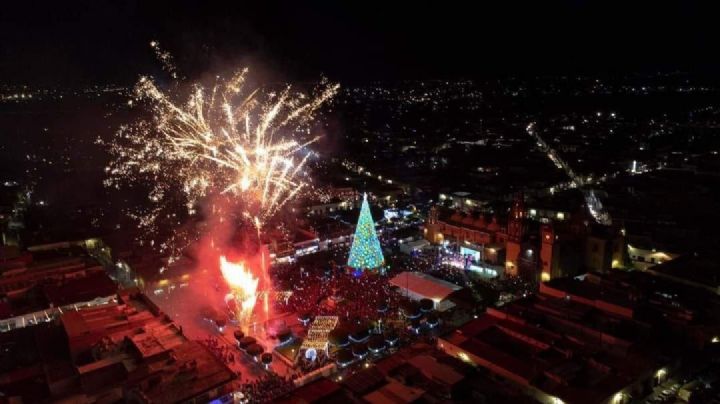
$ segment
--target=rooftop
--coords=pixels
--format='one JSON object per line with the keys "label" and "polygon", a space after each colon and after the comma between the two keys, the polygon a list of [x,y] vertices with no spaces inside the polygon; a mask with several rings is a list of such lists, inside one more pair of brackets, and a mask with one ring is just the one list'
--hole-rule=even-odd
{"label": "rooftop", "polygon": [[[65,311],[60,322],[26,329],[13,330],[2,335],[2,346],[21,348],[25,357],[3,358],[12,364],[12,370],[0,374],[0,387],[14,395],[30,401],[81,400],[94,402],[105,399],[153,403],[170,402],[183,402],[203,395],[233,380],[236,375],[199,343],[187,340],[178,326],[151,305],[144,296],[136,293],[119,295],[117,302],[94,308]],[[19,388],[9,390],[3,387],[9,383]]]}
{"label": "rooftop", "polygon": [[402,289],[406,289],[420,295],[439,301],[443,300],[456,291],[462,289],[461,287],[451,283],[420,272],[415,272],[405,271],[390,279],[389,283]]}
{"label": "rooftop", "polygon": [[407,386],[393,379],[379,389],[372,392],[362,397],[365,401],[372,404],[405,403],[411,403],[421,398],[425,394],[425,390],[415,387]]}
{"label": "rooftop", "polygon": [[666,276],[678,279],[692,283],[702,287],[707,287],[720,293],[720,261],[716,256],[707,254],[689,254],[651,267],[651,272],[662,276]]}
{"label": "rooftop", "polygon": [[117,291],[117,285],[105,272],[99,271],[80,278],[75,278],[67,280],[61,283],[49,284],[43,287],[44,293],[49,303],[56,307],[81,302],[90,301],[96,298],[114,295]]}
{"label": "rooftop", "polygon": [[277,403],[334,403],[346,399],[343,395],[339,385],[331,380],[324,378],[320,379],[296,389],[286,396],[274,401]]}
{"label": "rooftop", "polygon": [[142,371],[130,375],[130,382],[134,384],[134,388],[140,391],[149,403],[158,403],[169,402],[174,403],[186,401],[225,384],[234,379],[235,375],[221,362],[214,357],[204,346],[194,341],[186,341],[172,348],[172,359],[157,363],[149,363],[144,366]]}
{"label": "rooftop", "polygon": [[645,328],[631,319],[605,312],[581,303],[559,297],[541,295],[514,302],[499,309],[488,309],[487,313],[442,337],[441,348],[446,350],[453,346],[470,356],[471,360],[495,374],[523,386],[530,385],[566,402],[600,403],[662,365],[661,359],[671,352],[652,346],[644,346],[644,336],[652,334],[652,328]]}

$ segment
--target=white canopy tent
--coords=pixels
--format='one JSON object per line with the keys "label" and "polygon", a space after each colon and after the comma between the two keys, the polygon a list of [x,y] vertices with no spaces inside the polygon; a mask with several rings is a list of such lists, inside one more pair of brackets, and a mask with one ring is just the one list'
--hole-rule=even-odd
{"label": "white canopy tent", "polygon": [[390,284],[398,287],[403,294],[414,300],[420,300],[426,298],[433,300],[435,304],[435,309],[439,311],[444,311],[454,307],[454,303],[448,300],[447,297],[458,290],[462,289],[462,287],[426,274],[418,272],[405,271],[399,274],[390,280]]}

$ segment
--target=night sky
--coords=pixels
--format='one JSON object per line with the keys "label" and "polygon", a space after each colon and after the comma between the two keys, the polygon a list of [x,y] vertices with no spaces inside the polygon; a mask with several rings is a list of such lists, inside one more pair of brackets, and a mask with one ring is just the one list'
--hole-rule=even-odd
{"label": "night sky", "polygon": [[178,60],[179,67],[191,77],[235,65],[248,63],[284,80],[315,79],[320,73],[341,81],[385,79],[501,77],[508,74],[604,73],[659,70],[714,71],[718,66],[720,27],[715,21],[714,11],[688,1],[660,2],[559,1],[503,2],[503,7],[475,6],[469,1],[401,2],[385,1],[271,2],[153,1],[141,0],[113,1],[90,0],[69,2],[31,1],[4,3],[0,16],[0,82],[56,85],[104,82],[132,83],[138,75],[159,69],[147,44],[157,38]]}

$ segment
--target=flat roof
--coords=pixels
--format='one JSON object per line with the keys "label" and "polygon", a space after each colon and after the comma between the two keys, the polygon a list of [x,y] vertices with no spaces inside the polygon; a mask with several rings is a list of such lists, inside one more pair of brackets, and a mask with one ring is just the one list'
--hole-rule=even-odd
{"label": "flat roof", "polygon": [[579,280],[575,278],[557,278],[545,283],[548,287],[559,290],[571,295],[591,300],[601,301],[626,308],[633,308],[634,305],[627,295],[627,290],[607,283],[595,283],[588,280]]}
{"label": "flat roof", "polygon": [[[233,380],[236,376],[226,365],[201,344],[186,339],[177,325],[165,316],[154,316],[147,308],[143,309],[142,295],[136,295],[126,304],[120,305],[111,303],[100,308],[66,310],[61,318],[62,325],[45,323],[0,334],[2,341],[6,343],[17,340],[16,348],[29,353],[27,363],[5,364],[11,371],[0,374],[0,384],[7,390],[23,396],[23,400],[34,402],[47,401],[51,395],[40,391],[43,386],[57,382],[77,379],[70,396],[61,395],[53,398],[76,400],[81,397],[110,397],[114,400],[121,400],[128,391],[139,390],[148,402],[160,403],[171,402],[183,402],[202,395]],[[108,348],[101,359],[75,357],[77,353],[88,353],[96,341],[102,341],[101,345]],[[24,380],[31,381],[36,388],[28,392],[22,391]],[[67,343],[62,341],[64,332],[69,336]],[[135,309],[131,302],[137,302],[140,311]]]}
{"label": "flat roof", "polygon": [[375,367],[370,367],[372,368],[365,369],[347,378],[342,384],[354,393],[357,394],[366,394],[385,384],[385,376],[383,372]]}
{"label": "flat roof", "polygon": [[90,301],[96,298],[111,296],[117,294],[117,286],[113,280],[103,271],[97,271],[84,277],[72,279],[62,283],[50,284],[45,286],[43,290],[47,300],[55,306],[63,306],[75,303]]}
{"label": "flat roof", "polygon": [[423,239],[419,239],[417,240],[409,241],[403,244],[413,247],[416,247],[428,245],[430,244],[427,240]]}
{"label": "flat roof", "polygon": [[85,321],[82,315],[77,311],[67,311],[62,315],[61,319],[63,326],[66,331],[69,338],[82,335],[88,333],[90,330]]}
{"label": "flat roof", "polygon": [[274,401],[280,403],[298,403],[333,402],[327,400],[340,391],[340,386],[335,382],[327,378],[322,378],[303,386],[299,387],[286,396]]}
{"label": "flat roof", "polygon": [[453,386],[463,380],[464,376],[456,371],[450,366],[445,364],[439,363],[436,359],[429,355],[419,355],[409,359],[408,362],[417,368],[430,379],[438,380],[446,385]]}
{"label": "flat roof", "polygon": [[704,255],[685,255],[672,260],[661,263],[650,268],[649,272],[676,278],[702,285],[716,289],[720,286],[720,273],[717,269],[720,262],[717,257]]}
{"label": "flat roof", "polygon": [[[575,310],[581,304],[561,298],[537,297],[516,301],[504,307],[483,315],[444,337],[445,341],[480,359],[479,364],[502,377],[522,383],[534,385],[549,395],[558,397],[567,402],[597,403],[605,400],[640,376],[662,365],[656,348],[637,349],[644,341],[641,335],[631,329],[634,321],[623,318],[619,319],[598,310]],[[598,339],[601,333],[614,336],[619,342],[610,346],[593,342],[596,334]],[[631,347],[627,350],[623,350],[622,335]],[[584,341],[578,345],[573,341],[577,339]],[[605,366],[611,371],[597,370]],[[639,338],[628,338],[634,334]]]}
{"label": "flat roof", "polygon": [[404,385],[391,378],[390,382],[379,389],[372,392],[364,396],[363,399],[368,402],[377,404],[398,403],[410,403],[416,401],[425,394],[425,390]]}
{"label": "flat roof", "polygon": [[416,272],[406,271],[397,275],[390,280],[390,284],[398,287],[402,289],[406,289],[416,294],[435,300],[443,300],[456,291],[462,289],[462,287],[427,274]]}
{"label": "flat roof", "polygon": [[206,348],[196,341],[188,341],[172,349],[176,359],[172,364],[166,364],[159,373],[163,380],[157,384],[151,383],[139,383],[135,385],[153,402],[182,402],[193,398],[233,380],[236,375],[219,360],[214,357]]}

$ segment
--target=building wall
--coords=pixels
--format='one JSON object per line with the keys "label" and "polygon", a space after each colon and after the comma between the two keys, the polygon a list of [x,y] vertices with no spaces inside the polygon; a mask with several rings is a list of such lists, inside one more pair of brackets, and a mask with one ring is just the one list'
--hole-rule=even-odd
{"label": "building wall", "polygon": [[307,213],[311,215],[327,214],[327,213],[344,210],[350,210],[356,208],[357,203],[353,201],[340,201],[331,203],[311,205],[306,207]]}
{"label": "building wall", "polygon": [[545,222],[558,221],[564,221],[570,219],[570,214],[569,212],[550,209],[530,208],[528,211],[528,218]]}
{"label": "building wall", "polygon": [[554,257],[552,273],[552,278],[575,276],[585,272],[583,266],[584,252],[582,239],[572,239],[568,238],[564,239],[561,236],[560,240],[556,239],[554,246]]}
{"label": "building wall", "polygon": [[558,267],[556,257],[553,253],[554,249],[555,236],[552,227],[548,225],[543,225],[541,229],[541,249],[540,253],[541,267],[541,281],[544,282],[548,281],[553,278],[553,267]]}
{"label": "building wall", "polygon": [[655,265],[677,258],[678,255],[670,252],[651,249],[645,249],[632,246],[628,243],[627,248],[628,255],[634,267],[641,270],[646,270]]}
{"label": "building wall", "polygon": [[608,239],[594,236],[588,236],[586,246],[586,254],[585,265],[588,271],[604,272],[609,270],[614,267],[618,267],[623,265],[624,258],[623,247],[624,241],[622,237],[616,237]]}
{"label": "building wall", "polygon": [[504,261],[505,251],[503,247],[485,246],[484,251],[484,258],[486,262],[495,265],[504,265]]}
{"label": "building wall", "polygon": [[510,241],[506,242],[506,256],[505,271],[508,276],[517,276],[518,274],[519,258],[521,250],[520,242]]}

